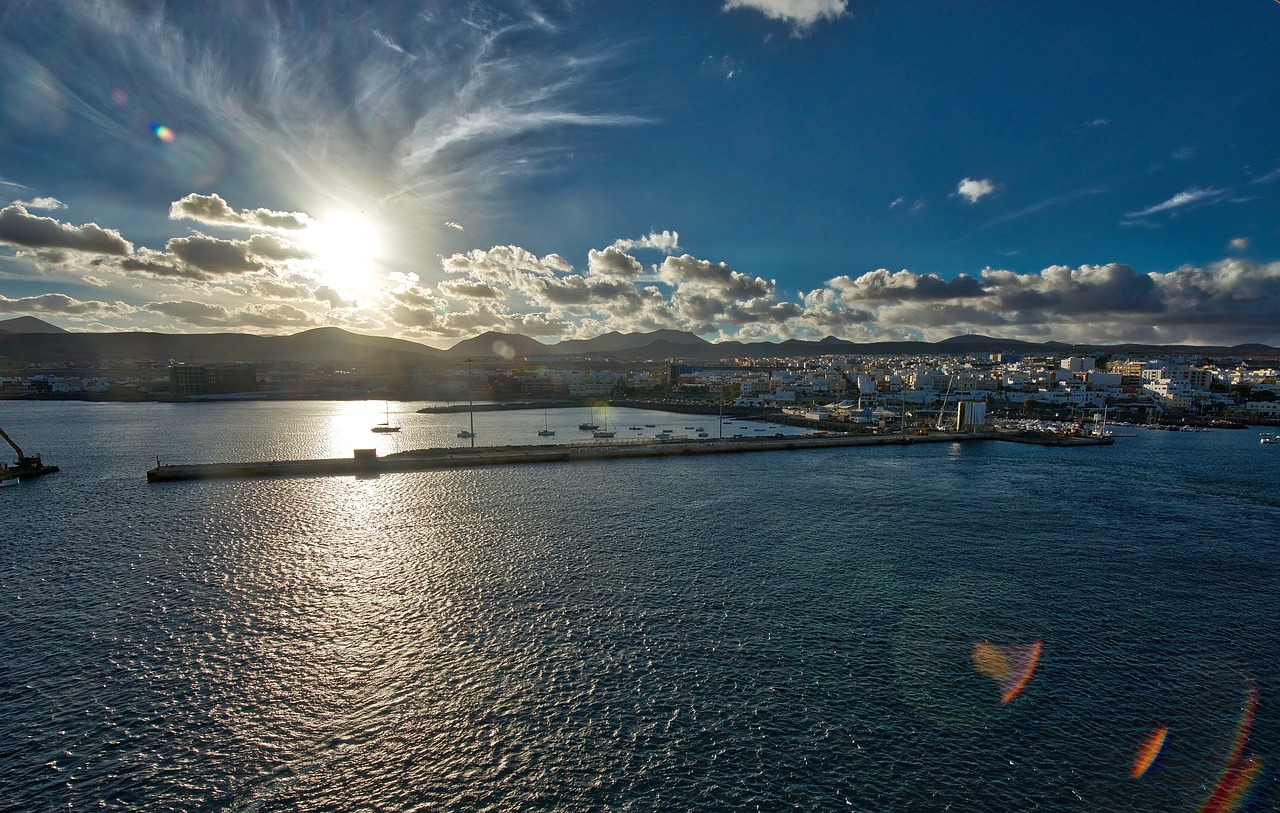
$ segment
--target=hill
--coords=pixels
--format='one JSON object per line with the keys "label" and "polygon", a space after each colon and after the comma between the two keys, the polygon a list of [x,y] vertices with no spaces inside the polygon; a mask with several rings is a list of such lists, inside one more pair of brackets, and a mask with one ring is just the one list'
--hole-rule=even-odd
{"label": "hill", "polygon": [[53,365],[71,363],[91,366],[108,361],[184,361],[198,363],[248,362],[309,362],[339,365],[354,364],[391,367],[435,361],[441,357],[440,351],[409,341],[355,334],[336,328],[322,328],[288,336],[260,336],[230,333],[208,334],[116,333],[0,333],[0,363]]}
{"label": "hill", "polygon": [[338,328],[319,328],[288,336],[260,336],[244,334],[72,333],[27,316],[0,323],[0,363],[9,366],[74,364],[91,366],[108,361],[162,362],[170,360],[203,363],[230,362],[302,362],[393,369],[458,361],[469,358],[490,360],[558,356],[568,359],[587,356],[624,361],[680,359],[705,362],[734,358],[762,359],[834,355],[912,355],[990,353],[1019,353],[1025,355],[1076,355],[1225,356],[1280,359],[1280,350],[1263,345],[1241,345],[1234,347],[1063,344],[1056,342],[1037,343],[973,335],[957,336],[935,343],[916,341],[857,343],[829,336],[819,341],[802,340],[711,343],[691,333],[667,330],[632,334],[610,333],[588,340],[572,340],[549,346],[527,336],[491,332],[462,341],[444,352],[412,341],[352,333]]}
{"label": "hill", "polygon": [[0,321],[0,332],[31,334],[64,334],[69,332],[62,328],[48,323],[34,317],[24,316]]}

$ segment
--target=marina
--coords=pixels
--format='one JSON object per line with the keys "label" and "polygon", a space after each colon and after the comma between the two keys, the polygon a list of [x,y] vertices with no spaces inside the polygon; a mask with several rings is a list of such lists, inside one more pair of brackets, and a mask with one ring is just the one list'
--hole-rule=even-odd
{"label": "marina", "polygon": [[[24,524],[7,542],[9,712],[0,727],[10,748],[6,800],[13,809],[443,809],[521,809],[534,793],[558,794],[545,810],[682,809],[692,787],[713,809],[748,810],[767,793],[762,776],[794,775],[782,792],[808,810],[841,808],[935,810],[1114,810],[1118,798],[1140,811],[1198,811],[1230,756],[1252,680],[1259,692],[1257,723],[1243,752],[1271,762],[1277,733],[1268,716],[1280,656],[1271,609],[1280,601],[1275,539],[1280,458],[1252,432],[1144,432],[1108,447],[1072,449],[931,435],[873,449],[831,447],[771,455],[727,454],[555,465],[460,466],[404,475],[233,479],[151,486],[141,474],[155,462],[346,458],[354,447],[377,446],[379,459],[410,448],[454,446],[466,415],[421,416],[404,407],[401,433],[370,434],[386,412],[382,399],[353,403],[11,404],[2,425],[28,454],[37,449],[62,472],[0,491],[0,503]],[[576,439],[584,409],[476,414],[477,443],[536,446],[547,422],[562,440]],[[1180,759],[1157,758],[1137,791],[1129,771],[1145,734],[1167,726]],[[988,671],[1039,643],[1040,664],[1016,695]],[[714,419],[612,410],[618,426],[703,427],[715,435]],[[973,764],[1005,752],[1016,764],[975,784]],[[1230,527],[1202,518],[1228,510]],[[494,762],[496,741],[511,762]]]}

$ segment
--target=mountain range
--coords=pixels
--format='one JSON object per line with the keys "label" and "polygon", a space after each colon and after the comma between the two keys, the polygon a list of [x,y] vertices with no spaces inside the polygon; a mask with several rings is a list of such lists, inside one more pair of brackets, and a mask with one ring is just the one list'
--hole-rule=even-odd
{"label": "mountain range", "polygon": [[142,332],[73,333],[30,316],[0,321],[0,364],[90,364],[110,360],[174,360],[202,363],[246,361],[257,362],[304,362],[401,368],[452,362],[465,359],[512,359],[518,357],[612,359],[622,361],[681,359],[706,362],[725,358],[776,358],[827,355],[886,355],[1000,353],[1031,355],[1092,355],[1107,354],[1221,356],[1280,358],[1279,349],[1257,343],[1227,347],[1039,343],[969,334],[936,342],[910,341],[857,343],[830,336],[818,341],[789,340],[781,342],[709,342],[692,333],[670,330],[626,334],[612,332],[587,340],[567,340],[551,346],[525,336],[492,332],[461,341],[445,351],[407,340],[357,334],[337,328],[318,328],[287,336],[262,336],[234,333],[198,334],[169,334]]}

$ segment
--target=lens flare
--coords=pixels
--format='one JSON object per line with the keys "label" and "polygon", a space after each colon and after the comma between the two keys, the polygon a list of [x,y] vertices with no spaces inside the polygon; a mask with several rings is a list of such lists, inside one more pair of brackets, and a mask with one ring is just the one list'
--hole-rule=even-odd
{"label": "lens flare", "polygon": [[1140,778],[1149,770],[1159,755],[1162,749],[1168,734],[1168,729],[1162,726],[1152,731],[1139,747],[1129,775],[1134,778]]}
{"label": "lens flare", "polygon": [[176,133],[170,128],[164,125],[157,123],[151,123],[150,128],[158,139],[166,143],[172,143],[176,137]]}
{"label": "lens flare", "polygon": [[985,642],[979,642],[973,646],[971,655],[974,666],[979,672],[994,679],[999,685],[1001,692],[1001,702],[1006,704],[1019,695],[1029,682],[1038,664],[1042,650],[1042,641],[1037,641],[1030,645],[1008,645],[1000,646]]}
{"label": "lens flare", "polygon": [[1250,735],[1258,703],[1258,689],[1250,678],[1241,718],[1225,768],[1210,795],[1200,809],[1200,813],[1230,813],[1239,809],[1261,771],[1262,762],[1252,756],[1245,758],[1243,754]]}

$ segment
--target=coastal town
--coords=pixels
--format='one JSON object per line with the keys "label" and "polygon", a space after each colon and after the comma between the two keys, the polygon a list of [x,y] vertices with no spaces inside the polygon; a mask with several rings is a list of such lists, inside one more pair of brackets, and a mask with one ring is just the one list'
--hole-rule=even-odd
{"label": "coastal town", "polygon": [[963,402],[982,402],[988,415],[1068,421],[1105,412],[1109,420],[1155,423],[1177,420],[1232,420],[1264,424],[1280,419],[1280,369],[1242,357],[1025,356],[1011,353],[880,356],[833,355],[790,358],[729,358],[713,362],[675,358],[620,360],[603,357],[484,357],[398,369],[368,365],[286,361],[209,363],[172,359],[102,360],[91,366],[71,363],[0,367],[0,399],[176,401],[229,400],[370,399],[547,403],[622,400],[658,402],[670,407],[735,408],[783,413],[813,421],[897,427],[912,419],[919,421]]}

